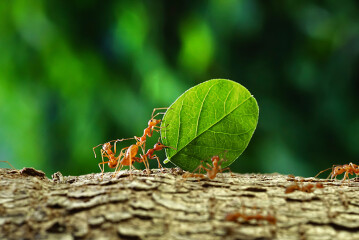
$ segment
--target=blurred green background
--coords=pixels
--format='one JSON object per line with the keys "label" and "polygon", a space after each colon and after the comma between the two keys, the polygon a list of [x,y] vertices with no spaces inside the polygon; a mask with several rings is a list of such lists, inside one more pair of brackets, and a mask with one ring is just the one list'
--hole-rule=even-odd
{"label": "blurred green background", "polygon": [[[100,171],[97,165],[100,160],[94,158],[92,147],[112,139],[141,135],[154,107],[167,107],[181,94],[190,87],[207,80],[217,78],[228,78],[236,81],[248,88],[258,101],[260,112],[258,127],[246,151],[231,167],[234,172],[274,172],[307,176],[311,176],[333,164],[358,163],[359,155],[359,110],[357,105],[359,98],[359,2],[353,0],[344,2],[331,0],[317,2],[307,1],[258,1],[254,0],[172,1],[21,1],[14,0],[0,2],[0,160],[7,160],[17,168],[32,167],[43,170],[49,177],[53,172],[60,171],[65,175],[77,175]],[[147,146],[151,146],[158,138],[156,134]],[[9,167],[4,163],[0,163],[0,167]]]}

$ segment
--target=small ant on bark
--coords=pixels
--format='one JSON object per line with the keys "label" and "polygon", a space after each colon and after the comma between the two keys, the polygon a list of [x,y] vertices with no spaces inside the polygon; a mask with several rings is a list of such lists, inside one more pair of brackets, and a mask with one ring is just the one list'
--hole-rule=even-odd
{"label": "small ant on bark", "polygon": [[266,221],[271,224],[275,225],[276,223],[276,218],[273,216],[269,214],[268,215],[264,215],[259,213],[252,215],[245,214],[242,212],[234,212],[236,213],[231,213],[227,214],[225,220],[228,221],[233,221],[233,222],[237,221],[238,218],[242,218],[243,220],[247,222],[251,220],[258,220],[256,221],[262,220]]}
{"label": "small ant on bark", "polygon": [[315,177],[319,176],[322,173],[330,169],[333,169],[327,178],[334,179],[339,175],[345,173],[343,178],[342,181],[343,183],[347,178],[349,181],[349,174],[351,175],[355,174],[357,176],[359,173],[359,166],[350,162],[349,164],[341,165],[333,165],[332,168],[330,168],[320,171]]}
{"label": "small ant on bark", "polygon": [[323,184],[318,182],[315,185],[311,183],[299,185],[297,181],[295,181],[295,183],[287,187],[285,191],[286,194],[291,193],[295,191],[300,191],[304,192],[311,193],[314,191],[314,188],[324,188]]}
{"label": "small ant on bark", "polygon": [[[224,159],[226,158],[220,159],[220,157],[216,155],[211,158],[212,163],[212,167],[209,163],[206,163],[206,167],[203,166],[203,161],[201,161],[201,164],[191,173],[192,172],[187,172],[181,176],[184,178],[188,178],[192,177],[199,178],[203,178],[206,176],[205,175],[200,173],[201,169],[202,170],[206,171],[207,176],[209,179],[213,179],[216,177],[217,173],[220,173],[226,170],[230,170],[229,166],[223,169],[221,168],[221,164],[226,161],[228,160]],[[198,171],[198,173],[194,173],[197,171]]]}

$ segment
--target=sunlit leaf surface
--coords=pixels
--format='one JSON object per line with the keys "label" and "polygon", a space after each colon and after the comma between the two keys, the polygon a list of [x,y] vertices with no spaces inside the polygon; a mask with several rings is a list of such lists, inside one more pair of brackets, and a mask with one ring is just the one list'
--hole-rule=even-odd
{"label": "sunlit leaf surface", "polygon": [[170,148],[166,149],[167,159],[184,170],[192,171],[199,165],[202,160],[209,161],[212,156],[219,155],[227,159],[222,166],[225,167],[229,165],[240,156],[247,146],[257,125],[259,112],[257,103],[255,99],[245,87],[233,81],[222,79],[214,79],[200,84],[190,89],[180,96],[170,107],[163,119],[161,135],[163,143],[174,148]]}

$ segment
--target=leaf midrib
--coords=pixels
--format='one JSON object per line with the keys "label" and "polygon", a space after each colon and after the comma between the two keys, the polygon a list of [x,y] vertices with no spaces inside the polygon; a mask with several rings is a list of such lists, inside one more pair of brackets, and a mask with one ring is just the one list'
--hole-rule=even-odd
{"label": "leaf midrib", "polygon": [[209,93],[214,86],[220,84],[218,83],[214,84],[208,89],[208,90],[201,104],[200,112],[199,112],[196,125],[196,130],[195,134],[197,135],[198,131],[199,122],[203,107],[203,105]]}

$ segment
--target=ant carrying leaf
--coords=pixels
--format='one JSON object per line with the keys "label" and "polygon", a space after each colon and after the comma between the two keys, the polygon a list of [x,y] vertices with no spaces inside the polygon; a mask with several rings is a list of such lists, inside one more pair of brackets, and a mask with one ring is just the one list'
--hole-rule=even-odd
{"label": "ant carrying leaf", "polygon": [[[161,112],[156,114],[154,113],[160,109],[169,109],[167,108],[155,108],[152,113],[151,118],[148,123],[148,127],[144,129],[143,135],[140,137],[135,136],[132,138],[112,140],[108,142],[97,146],[93,148],[94,153],[96,158],[95,148],[96,148],[102,145],[101,153],[102,161],[99,165],[102,173],[104,172],[104,165],[101,169],[101,165],[108,164],[110,168],[115,168],[114,176],[125,166],[129,166],[130,171],[134,168],[133,163],[136,162],[142,163],[144,164],[148,174],[150,173],[148,159],[157,159],[159,168],[162,168],[158,157],[154,153],[154,151],[159,151],[163,149],[168,147],[159,142],[155,144],[154,148],[150,149],[145,153],[145,145],[147,138],[152,136],[154,131],[160,132],[161,127],[156,126],[161,123],[161,119],[156,119],[154,118],[160,114],[165,114]],[[122,148],[118,156],[115,156],[116,152],[116,143],[122,141],[131,139],[135,139],[136,143],[131,145],[127,147]],[[136,156],[138,152],[140,146],[143,154],[138,157]],[[111,142],[114,142],[114,151],[112,151],[112,147]],[[104,157],[106,157],[110,160],[104,161]]]}
{"label": "ant carrying leaf", "polygon": [[165,112],[160,112],[154,115],[154,113],[158,110],[167,109],[169,108],[154,108],[152,113],[151,118],[148,122],[148,127],[144,129],[143,135],[140,137],[135,136],[134,138],[138,141],[137,145],[142,147],[143,153],[145,152],[145,144],[147,139],[147,135],[148,137],[152,137],[154,131],[159,132],[162,127],[158,126],[161,122],[163,120],[159,119],[156,119],[154,118],[161,114],[165,114]]}

